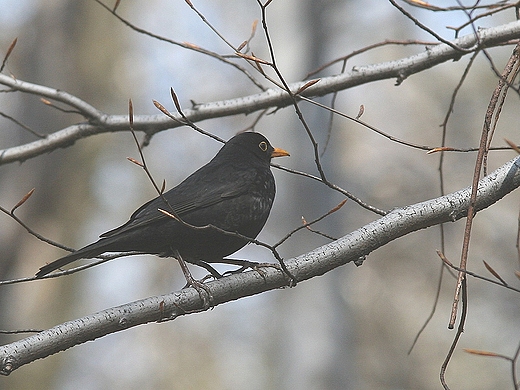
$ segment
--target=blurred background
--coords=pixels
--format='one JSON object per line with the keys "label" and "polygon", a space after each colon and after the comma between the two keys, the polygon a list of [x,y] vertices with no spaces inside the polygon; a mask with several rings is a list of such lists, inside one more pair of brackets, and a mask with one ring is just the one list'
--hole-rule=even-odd
{"label": "blurred background", "polygon": [[[140,326],[90,342],[30,364],[0,380],[1,389],[440,389],[439,372],[456,332],[447,329],[456,280],[445,273],[435,315],[409,355],[413,340],[432,309],[442,264],[434,250],[442,248],[440,230],[436,227],[406,236],[370,254],[361,268],[350,264],[290,289],[268,292],[165,323]],[[16,36],[19,40],[4,73],[26,81],[68,91],[108,114],[125,114],[131,97],[135,114],[157,114],[152,98],[173,110],[169,90],[173,86],[183,107],[260,92],[245,76],[222,62],[134,32],[94,1],[52,0],[0,0],[0,58]],[[17,213],[36,232],[73,248],[95,241],[98,235],[125,222],[133,211],[156,194],[142,170],[125,158],[139,156],[130,132],[97,135],[29,161],[0,166],[0,205],[10,210],[32,187],[35,193]],[[176,262],[149,255],[118,259],[71,276],[0,287],[0,330],[43,329],[116,305],[181,289],[185,282]],[[267,19],[280,70],[288,82],[296,82],[323,63],[384,39],[434,40],[385,1],[274,0],[268,8]],[[439,157],[400,145],[336,116],[327,146],[329,113],[302,102],[301,109],[324,153],[322,162],[329,180],[384,211],[439,196]],[[442,127],[453,92],[467,64],[468,56],[409,77],[399,87],[390,79],[339,92],[335,108],[354,117],[364,104],[363,120],[396,137],[419,144],[440,146]],[[470,277],[468,318],[464,333],[446,373],[452,389],[513,389],[509,362],[469,354],[461,348],[488,350],[512,356],[520,341],[520,307],[518,294]],[[481,261],[486,260],[508,283],[519,285],[513,271],[519,268],[516,247],[519,191],[478,215],[473,230],[468,269],[489,276]],[[277,196],[272,214],[259,239],[272,244],[301,223],[302,216],[311,221],[337,205],[344,197],[319,183],[275,169]],[[150,0],[146,2],[121,2],[118,12],[139,27],[180,42],[188,42],[222,54],[233,54],[183,1]],[[143,152],[155,178],[171,188],[211,158],[222,145],[186,127],[157,133]],[[460,91],[448,126],[447,145],[457,147],[477,147],[486,108],[497,80],[487,59],[481,54]],[[65,254],[35,238],[8,217],[0,214],[0,280],[31,276],[42,265]],[[292,154],[277,163],[316,175],[311,144],[291,106],[262,117],[255,129]],[[236,46],[249,37],[253,22],[261,16],[256,0],[211,1],[199,0],[193,3],[220,32]],[[0,110],[44,135],[85,119],[77,115],[62,112],[42,104],[37,97],[19,93],[1,93]],[[378,218],[350,200],[343,208],[315,228],[338,238]],[[470,185],[476,154],[453,153],[445,155],[445,191],[452,192]],[[389,46],[368,52],[349,61],[346,68],[397,59],[423,51],[423,46]],[[448,40],[454,33],[445,26],[458,26],[468,19],[463,13],[434,13],[411,8],[413,15]],[[256,114],[204,121],[197,125],[225,139],[255,123]],[[503,145],[503,137],[519,143],[518,96],[511,95],[502,115],[494,144]],[[285,259],[301,254],[329,242],[324,238],[302,230],[279,249]],[[0,116],[0,149],[36,140],[35,136]],[[464,220],[446,226],[446,256],[455,264],[460,260]],[[249,245],[235,257],[275,262],[269,251]],[[260,24],[250,49],[261,59],[269,56]],[[497,68],[501,71],[512,51],[512,46],[489,50]],[[513,21],[514,11],[477,21],[483,28]],[[512,151],[492,152],[489,162],[490,171],[516,156]],[[341,63],[320,73],[319,77],[341,72]],[[2,345],[22,338],[18,336],[1,336]],[[203,270],[191,269],[196,277],[204,277]],[[317,100],[330,105],[331,95]],[[440,1],[439,7],[457,3]]]}

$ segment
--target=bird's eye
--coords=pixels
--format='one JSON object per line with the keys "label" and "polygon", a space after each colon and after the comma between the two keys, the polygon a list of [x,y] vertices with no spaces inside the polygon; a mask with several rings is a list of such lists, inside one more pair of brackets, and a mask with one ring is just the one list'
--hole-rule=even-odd
{"label": "bird's eye", "polygon": [[261,141],[258,146],[259,146],[260,149],[264,152],[266,152],[268,148],[268,146],[266,142],[265,141]]}

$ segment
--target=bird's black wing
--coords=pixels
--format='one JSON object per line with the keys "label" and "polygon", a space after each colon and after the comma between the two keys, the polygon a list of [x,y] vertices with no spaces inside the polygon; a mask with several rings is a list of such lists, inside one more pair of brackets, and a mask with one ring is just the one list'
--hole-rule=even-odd
{"label": "bird's black wing", "polygon": [[[158,210],[160,209],[171,213],[181,218],[190,212],[204,208],[234,197],[247,193],[257,174],[256,170],[244,170],[234,175],[233,181],[219,174],[219,167],[208,167],[204,166],[178,185],[160,196],[144,204],[132,214],[128,222],[119,227],[104,233],[99,237],[103,238],[110,237],[161,221],[171,217]],[[168,201],[167,205],[164,200]]]}

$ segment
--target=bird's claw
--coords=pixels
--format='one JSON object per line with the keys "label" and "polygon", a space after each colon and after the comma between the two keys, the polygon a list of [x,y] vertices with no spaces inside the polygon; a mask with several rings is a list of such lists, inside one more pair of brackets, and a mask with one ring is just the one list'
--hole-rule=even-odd
{"label": "bird's claw", "polygon": [[283,271],[279,265],[274,263],[261,263],[249,261],[244,260],[241,267],[235,270],[227,271],[223,274],[223,276],[236,274],[241,273],[248,269],[250,269],[257,272],[265,279],[267,275],[266,274],[263,269],[268,267],[273,268],[279,271]]}
{"label": "bird's claw", "polygon": [[184,288],[188,288],[191,287],[195,289],[199,295],[203,303],[203,309],[206,310],[210,308],[213,301],[213,297],[210,290],[208,286],[201,281],[192,278],[186,285]]}

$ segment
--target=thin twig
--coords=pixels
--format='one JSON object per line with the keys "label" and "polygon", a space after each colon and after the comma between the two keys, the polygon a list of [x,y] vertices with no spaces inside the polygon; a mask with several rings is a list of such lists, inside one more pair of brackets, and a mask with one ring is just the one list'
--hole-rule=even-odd
{"label": "thin twig", "polygon": [[28,126],[24,124],[12,117],[4,113],[0,112],[0,116],[1,116],[9,120],[22,128],[32,134],[38,138],[43,139],[44,139],[48,136],[41,134],[35,131]]}
{"label": "thin twig", "polygon": [[450,389],[447,383],[445,374],[449,363],[457,345],[460,338],[464,330],[464,326],[466,321],[467,311],[467,290],[466,286],[467,280],[464,278],[462,281],[462,285],[463,285],[461,289],[462,293],[462,312],[458,328],[449,350],[441,366],[440,373],[440,379],[441,383],[445,390],[449,390]]}
{"label": "thin twig", "polygon": [[438,279],[437,284],[436,292],[434,300],[432,307],[428,316],[421,327],[418,331],[408,351],[408,355],[410,355],[421,335],[424,331],[430,322],[432,320],[439,302],[440,295],[445,266],[442,262],[441,265]]}
{"label": "thin twig", "polygon": [[328,182],[324,182],[321,178],[311,174],[282,166],[277,164],[270,164],[274,167],[287,172],[309,178],[313,180],[318,181],[324,184],[330,188],[344,195],[358,204],[362,207],[377,214],[386,216],[387,212],[370,205],[359,198],[355,196],[346,190],[332,183]]}
{"label": "thin twig", "polygon": [[463,48],[454,44],[448,40],[444,39],[438,34],[434,31],[426,26],[417,19],[403,8],[394,0],[389,0],[392,5],[397,9],[404,15],[412,21],[420,28],[436,38],[438,40],[443,43],[448,45],[454,49],[462,53],[466,53],[474,51],[477,46],[476,45],[472,48]]}
{"label": "thin twig", "polygon": [[262,85],[244,68],[223,56],[219,54],[190,43],[182,43],[153,33],[144,29],[138,27],[119,15],[116,10],[112,9],[99,0],[94,0],[124,24],[136,32],[167,43],[181,47],[185,49],[193,51],[212,57],[233,67],[242,73],[257,87],[264,92],[267,89]]}
{"label": "thin twig", "polygon": [[466,270],[456,266],[447,259],[442,253],[443,252],[438,251],[437,253],[445,265],[457,271],[481,280],[506,288],[506,289],[520,293],[520,289],[511,286],[506,283],[502,280],[497,281],[497,280],[486,277],[478,274],[471,271]]}
{"label": "thin twig", "polygon": [[272,247],[275,248],[281,245],[291,237],[292,235],[300,230],[307,228],[329,216],[334,213],[338,211],[343,207],[347,200],[345,199],[336,206],[324,214],[310,222],[306,222],[303,218],[304,223],[291,231],[285,236],[281,239]]}
{"label": "thin twig", "polygon": [[8,59],[15,47],[17,42],[17,38],[15,38],[11,43],[3,59],[2,63],[0,67],[0,71],[1,73],[4,69],[7,63]]}

